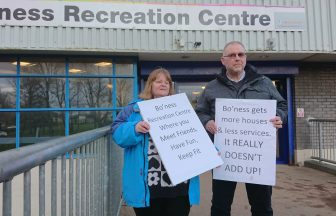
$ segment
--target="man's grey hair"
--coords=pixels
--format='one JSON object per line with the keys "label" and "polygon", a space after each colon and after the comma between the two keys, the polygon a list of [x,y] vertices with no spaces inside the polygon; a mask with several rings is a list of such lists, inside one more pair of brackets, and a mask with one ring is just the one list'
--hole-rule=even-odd
{"label": "man's grey hair", "polygon": [[230,41],[232,42],[228,42],[224,47],[223,52],[224,53],[227,47],[231,45],[237,44],[241,45],[244,49],[245,51],[246,49],[243,43],[239,41]]}

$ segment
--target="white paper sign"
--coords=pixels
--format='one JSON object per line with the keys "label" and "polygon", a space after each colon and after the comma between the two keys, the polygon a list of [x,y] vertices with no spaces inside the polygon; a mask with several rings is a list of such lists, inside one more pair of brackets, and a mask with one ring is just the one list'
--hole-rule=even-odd
{"label": "white paper sign", "polygon": [[215,121],[218,127],[218,132],[215,136],[215,144],[220,151],[224,163],[221,167],[214,169],[213,178],[217,179],[249,183],[253,183],[267,185],[275,185],[276,165],[276,130],[269,120],[276,116],[276,100],[270,100],[226,99],[216,99],[216,112]]}
{"label": "white paper sign", "polygon": [[223,162],[211,140],[207,134],[202,124],[193,109],[185,93],[143,101],[138,103],[142,117],[146,121],[150,124],[150,134],[153,140],[172,183],[175,185],[223,164]]}

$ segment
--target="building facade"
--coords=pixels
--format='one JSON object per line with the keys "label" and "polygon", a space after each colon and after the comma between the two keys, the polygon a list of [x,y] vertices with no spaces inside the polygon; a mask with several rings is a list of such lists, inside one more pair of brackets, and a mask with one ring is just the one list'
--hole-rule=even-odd
{"label": "building facade", "polygon": [[[271,78],[281,94],[288,100],[289,112],[288,123],[278,134],[278,163],[300,163],[310,156],[311,148],[309,138],[309,118],[336,118],[336,23],[331,21],[336,19],[336,2],[332,0],[224,0],[178,0],[126,1],[120,4],[113,1],[48,1],[48,4],[33,0],[18,1],[23,4],[9,3],[0,6],[0,145],[3,149],[17,147],[60,136],[68,135],[110,124],[118,111],[137,95],[150,71],[157,66],[168,68],[172,74],[177,92],[186,92],[193,104],[206,82],[212,79],[221,69],[220,58],[224,44],[233,40],[241,41],[246,47],[248,60],[262,73]],[[276,20],[271,27],[272,19]]]}

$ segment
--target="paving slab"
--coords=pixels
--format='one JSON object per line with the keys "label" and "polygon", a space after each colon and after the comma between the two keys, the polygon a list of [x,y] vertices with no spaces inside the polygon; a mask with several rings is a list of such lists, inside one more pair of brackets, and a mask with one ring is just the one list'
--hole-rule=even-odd
{"label": "paving slab", "polygon": [[[273,189],[273,195],[272,199],[274,214],[276,216],[336,216],[336,176],[331,174],[310,168],[284,165],[277,165],[277,176],[276,185]],[[201,202],[200,206],[193,206],[191,209],[190,216],[210,216],[211,198],[212,194],[211,189],[211,172],[208,172],[201,175]],[[250,215],[250,208],[245,191],[245,187],[243,183],[238,183],[232,209],[232,216],[246,216]],[[119,216],[133,216],[135,215],[132,208],[123,205]]]}

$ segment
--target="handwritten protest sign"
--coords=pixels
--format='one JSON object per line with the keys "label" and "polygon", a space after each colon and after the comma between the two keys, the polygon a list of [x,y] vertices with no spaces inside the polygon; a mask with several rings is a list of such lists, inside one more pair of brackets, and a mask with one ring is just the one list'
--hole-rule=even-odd
{"label": "handwritten protest sign", "polygon": [[218,127],[218,131],[215,137],[215,144],[220,151],[224,164],[220,167],[214,169],[213,178],[216,179],[267,185],[275,185],[276,146],[276,130],[269,120],[276,115],[276,100],[252,100],[222,99],[216,99],[216,112],[215,121]]}
{"label": "handwritten protest sign", "polygon": [[193,109],[185,93],[155,99],[143,101],[138,103],[142,117],[146,121],[150,124],[150,134],[153,140],[172,183],[175,185],[214,168],[221,165],[223,162],[211,140],[207,134],[202,124]]}

